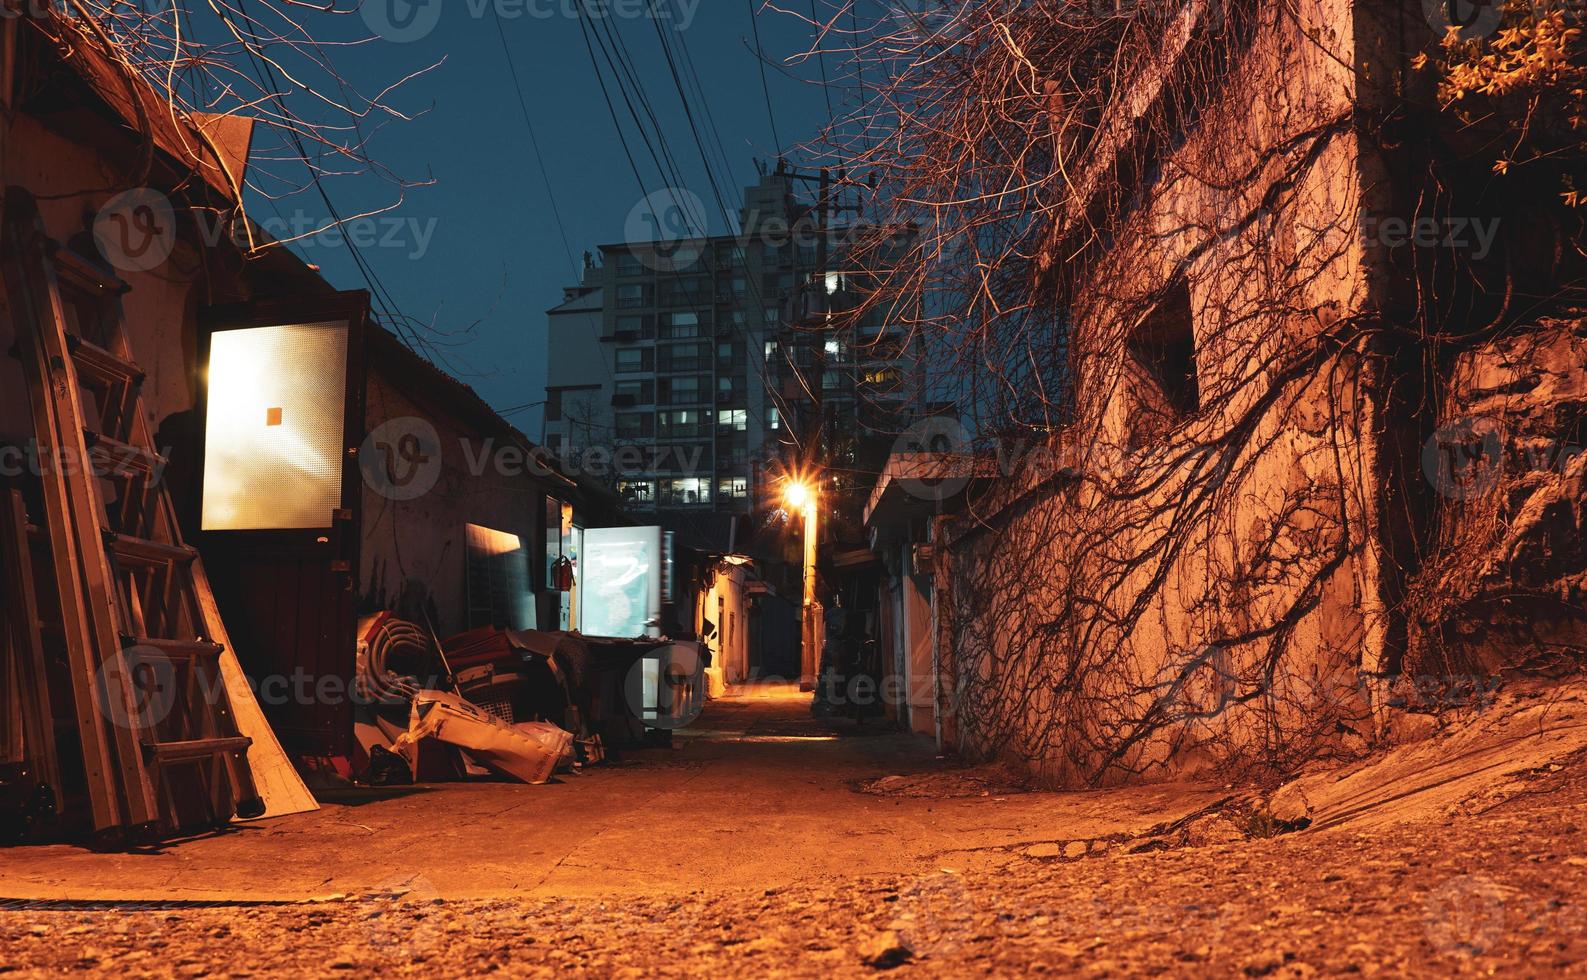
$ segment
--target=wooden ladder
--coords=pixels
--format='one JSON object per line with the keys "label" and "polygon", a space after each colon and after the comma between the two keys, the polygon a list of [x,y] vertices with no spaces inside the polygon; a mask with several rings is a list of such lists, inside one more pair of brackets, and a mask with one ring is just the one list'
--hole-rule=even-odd
{"label": "wooden ladder", "polygon": [[246,757],[250,740],[239,733],[220,671],[221,635],[197,551],[184,543],[172,501],[161,480],[166,463],[156,450],[140,392],[144,377],[128,347],[119,298],[127,286],[103,269],[46,239],[31,199],[12,191],[5,202],[5,273],[33,408],[50,541],[60,599],[93,828],[97,833],[126,832],[135,838],[166,836],[179,830],[263,813]]}

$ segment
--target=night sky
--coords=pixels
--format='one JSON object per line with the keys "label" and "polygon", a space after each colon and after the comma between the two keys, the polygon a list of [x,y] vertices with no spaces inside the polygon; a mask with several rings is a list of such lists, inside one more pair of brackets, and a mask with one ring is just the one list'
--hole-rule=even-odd
{"label": "night sky", "polygon": [[[335,58],[349,81],[368,93],[444,57],[444,64],[401,88],[389,101],[416,120],[387,122],[371,145],[379,163],[410,181],[433,177],[434,185],[410,189],[401,207],[382,217],[377,244],[360,250],[401,311],[452,337],[436,341],[444,363],[535,439],[540,436],[540,410],[515,408],[544,398],[545,310],[559,302],[583,250],[624,239],[625,220],[646,193],[666,186],[640,141],[628,133],[646,187],[641,191],[601,92],[579,22],[565,12],[566,0],[447,0],[430,34],[402,44],[386,40],[340,49]],[[754,160],[777,156],[751,25],[751,0],[671,0],[688,22],[678,20],[732,170],[729,206],[736,209],[739,187],[755,178]],[[813,138],[828,119],[828,99],[818,83],[821,68],[813,61],[782,67],[812,43],[806,23],[769,9],[758,18],[777,130],[785,147]],[[715,203],[652,22],[629,17],[611,20],[622,36],[689,189]],[[382,206],[395,196],[392,183],[373,177],[329,182],[335,205],[343,215]],[[343,244],[310,243],[298,250],[340,288],[363,288],[365,280]],[[566,231],[565,248],[530,141],[498,29],[498,13]],[[318,217],[317,202],[302,194],[278,210],[285,217],[300,208]],[[826,65],[835,80],[841,69],[834,56]],[[832,101],[841,110],[842,92],[833,84]]]}

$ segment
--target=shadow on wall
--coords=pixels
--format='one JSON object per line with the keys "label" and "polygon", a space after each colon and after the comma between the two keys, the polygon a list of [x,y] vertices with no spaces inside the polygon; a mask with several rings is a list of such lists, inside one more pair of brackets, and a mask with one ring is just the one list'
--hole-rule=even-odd
{"label": "shadow on wall", "polygon": [[404,578],[399,582],[388,584],[389,561],[382,559],[375,563],[368,588],[358,599],[358,614],[366,615],[389,610],[401,619],[420,624],[428,624],[437,631],[441,631],[440,612],[429,587],[425,582],[412,577]]}
{"label": "shadow on wall", "polygon": [[1587,647],[1587,610],[1581,598],[1587,576],[1587,373],[1587,320],[1546,320],[1476,347],[1460,357],[1446,392],[1439,427],[1423,449],[1423,469],[1438,493],[1432,531],[1432,550],[1408,596],[1411,629],[1407,665],[1408,673],[1441,676],[1488,676],[1507,669],[1575,669]]}

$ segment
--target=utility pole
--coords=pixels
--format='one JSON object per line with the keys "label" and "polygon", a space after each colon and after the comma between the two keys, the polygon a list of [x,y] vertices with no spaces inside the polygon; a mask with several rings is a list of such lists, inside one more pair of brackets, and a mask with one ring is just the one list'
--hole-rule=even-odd
{"label": "utility pole", "polygon": [[803,583],[803,598],[801,610],[801,691],[813,692],[817,686],[824,629],[824,612],[816,593],[816,574],[818,554],[818,521],[820,489],[810,491],[804,514]]}
{"label": "utility pole", "polygon": [[[785,488],[785,501],[803,511],[803,541],[802,598],[800,624],[801,646],[800,691],[813,692],[817,687],[824,636],[824,615],[817,593],[816,575],[819,553],[819,510],[823,436],[825,428],[822,381],[825,371],[824,348],[819,338],[812,344],[810,322],[798,323],[809,314],[825,313],[816,300],[824,300],[824,287],[829,265],[828,227],[831,202],[831,178],[825,167],[817,173],[803,173],[780,164],[778,172],[791,179],[817,184],[815,209],[816,263],[811,282],[798,285],[793,299],[787,341],[791,354],[802,348],[811,350],[810,371],[802,384],[809,394],[810,410],[801,427],[805,433],[803,459],[799,460],[798,471],[802,476]],[[792,355],[789,361],[798,372],[801,358]],[[797,234],[790,245],[798,245]]]}
{"label": "utility pole", "polygon": [[[825,343],[830,315],[831,299],[827,284],[832,268],[831,228],[833,211],[843,209],[834,199],[834,183],[830,169],[824,167],[814,174],[779,165],[779,174],[816,186],[815,221],[816,266],[810,283],[804,285],[805,295],[796,299],[793,312],[809,311],[810,320],[789,325],[801,344],[811,351],[809,372],[804,385],[810,400],[809,418],[803,428],[806,433],[804,459],[799,461],[800,479],[786,487],[785,499],[803,509],[803,599],[801,607],[801,691],[814,691],[818,683],[825,632],[824,609],[817,594],[817,573],[823,476],[826,471],[826,448],[829,427],[824,396],[828,362]],[[839,171],[838,185],[846,183],[846,171]]]}

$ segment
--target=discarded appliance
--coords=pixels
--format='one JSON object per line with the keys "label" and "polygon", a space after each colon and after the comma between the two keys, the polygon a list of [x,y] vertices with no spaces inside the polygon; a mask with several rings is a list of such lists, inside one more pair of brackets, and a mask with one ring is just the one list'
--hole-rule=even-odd
{"label": "discarded appliance", "polygon": [[647,744],[647,731],[668,732],[696,713],[705,696],[705,668],[711,664],[710,649],[697,642],[665,639],[597,637],[575,632],[517,631],[502,633],[507,642],[548,666],[565,690],[569,705],[566,728],[600,737],[608,748]]}
{"label": "discarded appliance", "polygon": [[508,723],[539,720],[551,721],[570,731],[579,732],[582,726],[576,713],[569,711],[576,701],[566,679],[568,661],[533,655],[522,635],[503,630],[484,628],[467,632],[442,642],[460,694]]}

